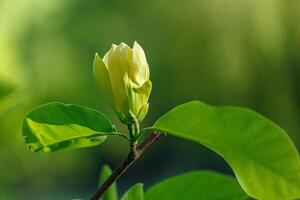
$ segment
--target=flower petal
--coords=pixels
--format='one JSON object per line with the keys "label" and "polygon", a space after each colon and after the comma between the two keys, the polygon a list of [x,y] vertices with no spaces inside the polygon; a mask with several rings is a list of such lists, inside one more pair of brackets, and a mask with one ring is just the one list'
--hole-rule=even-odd
{"label": "flower petal", "polygon": [[150,75],[149,71],[149,67],[147,62],[145,54],[141,46],[136,42],[134,42],[133,50],[132,65],[131,71],[130,74],[131,79],[138,84],[141,85],[148,80],[149,80],[149,75]]}
{"label": "flower petal", "polygon": [[96,52],[96,54],[94,60],[93,67],[93,71],[96,82],[101,91],[109,104],[113,107],[115,106],[115,100],[112,91],[111,81],[109,75],[107,67],[103,61],[99,56]]}

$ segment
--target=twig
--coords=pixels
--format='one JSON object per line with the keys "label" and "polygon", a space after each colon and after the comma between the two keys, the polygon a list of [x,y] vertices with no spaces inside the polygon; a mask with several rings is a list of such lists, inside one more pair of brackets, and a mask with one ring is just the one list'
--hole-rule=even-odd
{"label": "twig", "polygon": [[162,136],[162,135],[163,134],[154,132],[155,133],[150,134],[141,144],[137,146],[136,142],[131,143],[130,150],[130,151],[127,157],[112,173],[107,179],[95,193],[91,198],[91,200],[97,200],[101,198],[102,196],[111,185],[129,168],[140,156],[144,151]]}

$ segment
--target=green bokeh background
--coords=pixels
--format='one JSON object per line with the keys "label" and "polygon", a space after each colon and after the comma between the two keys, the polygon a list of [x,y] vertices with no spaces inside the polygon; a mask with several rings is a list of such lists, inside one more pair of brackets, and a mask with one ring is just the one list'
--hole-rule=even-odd
{"label": "green bokeh background", "polygon": [[[191,100],[198,99],[214,105],[235,105],[249,107],[272,119],[286,130],[299,149],[300,145],[300,18],[300,1],[296,0],[214,0],[210,1],[188,0],[155,0],[149,1],[125,0],[63,0],[0,0],[0,169],[0,199],[58,199],[87,198],[95,189],[100,168],[105,162],[114,167],[126,156],[128,143],[118,138],[111,138],[104,144],[94,148],[58,152],[50,154],[36,154],[29,151],[23,143],[21,132],[22,119],[28,110],[47,101],[62,101],[68,103],[77,103],[100,110],[108,114],[121,130],[125,130],[118,122],[111,109],[107,106],[97,90],[92,77],[92,62],[96,51],[103,56],[112,43],[119,43],[123,41],[131,45],[136,41],[144,48],[151,71],[153,90],[150,101],[150,111],[143,125],[150,125],[162,114],[177,105]],[[119,181],[119,187],[121,192],[136,182],[144,182],[146,188],[165,177],[194,169],[210,169],[231,174],[231,170],[222,158],[199,145],[167,136],[152,146],[133,167]]]}

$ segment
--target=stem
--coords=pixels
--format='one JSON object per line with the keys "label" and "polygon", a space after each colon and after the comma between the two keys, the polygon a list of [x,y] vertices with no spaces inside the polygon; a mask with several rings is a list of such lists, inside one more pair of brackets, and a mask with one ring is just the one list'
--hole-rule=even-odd
{"label": "stem", "polygon": [[130,137],[125,134],[116,132],[112,132],[102,133],[100,131],[99,136],[120,136],[128,141],[132,140],[130,138]]}
{"label": "stem", "polygon": [[157,132],[161,131],[158,129],[152,128],[154,127],[150,127],[143,129],[137,134],[136,138],[139,138],[143,135],[153,132]]}
{"label": "stem", "polygon": [[129,132],[130,137],[132,140],[133,141],[137,141],[135,140],[139,138],[137,137],[140,131],[140,127],[138,119],[131,113],[132,115],[132,122],[129,124],[127,124]]}
{"label": "stem", "polygon": [[131,139],[134,137],[135,133],[135,125],[133,124],[128,124],[127,127],[128,125],[129,134]]}
{"label": "stem", "polygon": [[145,139],[138,147],[136,142],[132,142],[130,146],[130,151],[127,157],[112,173],[102,185],[95,193],[91,198],[91,200],[97,200],[101,198],[102,196],[111,185],[129,168],[140,156],[148,147],[160,138],[162,134],[160,133],[156,133],[154,132]]}

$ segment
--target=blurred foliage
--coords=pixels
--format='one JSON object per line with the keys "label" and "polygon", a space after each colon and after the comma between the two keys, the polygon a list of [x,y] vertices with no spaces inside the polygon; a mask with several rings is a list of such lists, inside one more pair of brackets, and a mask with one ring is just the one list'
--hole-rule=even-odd
{"label": "blurred foliage", "polygon": [[8,84],[4,83],[0,83],[0,99],[2,99],[9,94],[14,90],[14,87]]}
{"label": "blurred foliage", "polygon": [[[187,0],[175,1],[167,0],[137,1],[107,0],[74,1],[44,0],[0,0],[0,81],[13,86],[15,91],[9,94],[7,89],[0,89],[6,93],[5,104],[0,103],[0,147],[0,198],[21,199],[67,199],[88,196],[97,186],[97,174],[102,163],[106,162],[115,167],[126,153],[126,143],[116,138],[110,139],[103,145],[96,148],[47,154],[33,154],[27,149],[22,140],[20,129],[25,112],[37,105],[53,100],[83,104],[110,114],[116,123],[116,118],[98,93],[92,77],[92,63],[96,50],[102,56],[110,47],[111,43],[126,42],[131,45],[136,39],[145,50],[151,70],[151,77],[153,84],[153,91],[150,101],[150,110],[145,124],[150,125],[157,117],[178,104],[194,99],[199,99],[215,105],[237,105],[249,107],[269,117],[282,126],[300,148],[300,97],[299,93],[300,77],[300,2],[296,0],[287,1],[281,0],[219,0],[209,1]],[[231,173],[226,163],[218,156],[208,150],[202,149],[195,145],[166,136],[158,145],[154,145],[128,173],[120,179],[120,187],[121,191],[139,181],[144,182],[147,189],[149,184],[173,174],[191,169],[208,168]]]}

